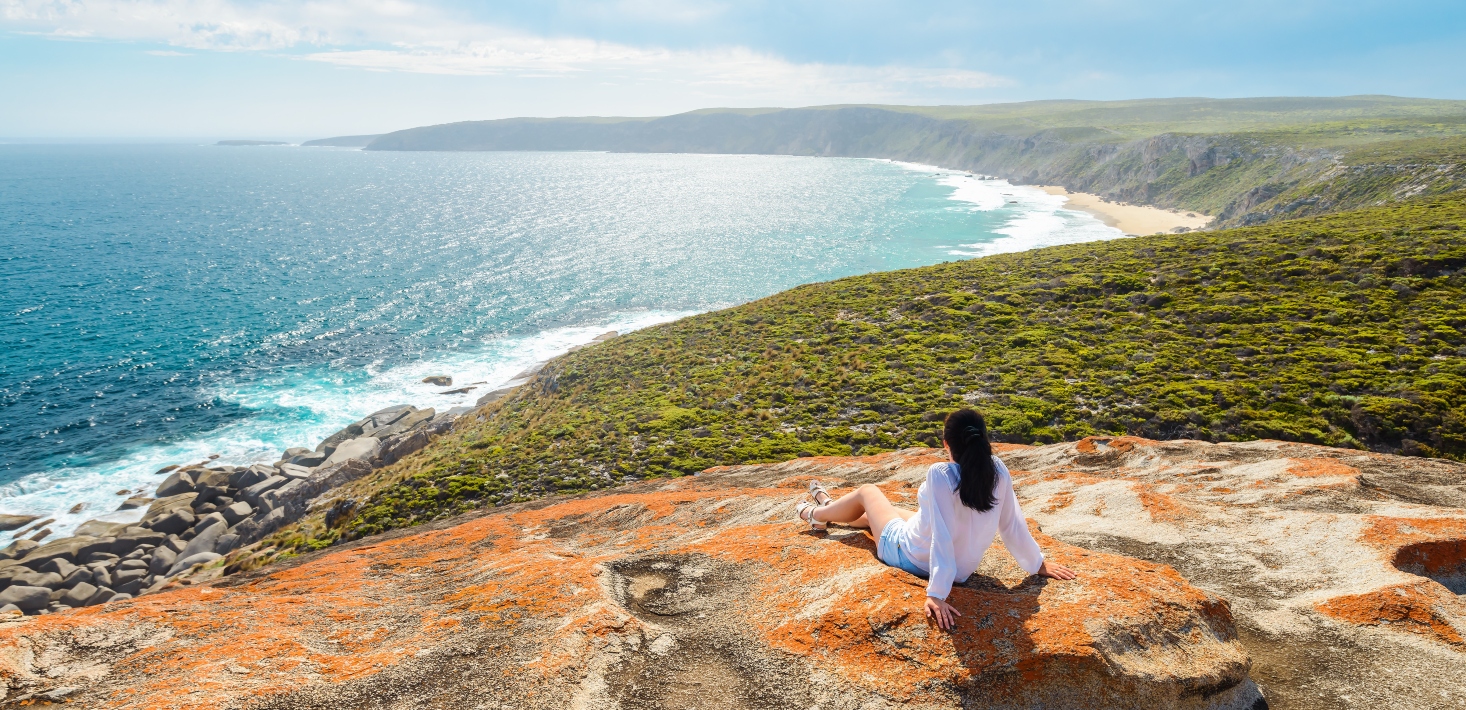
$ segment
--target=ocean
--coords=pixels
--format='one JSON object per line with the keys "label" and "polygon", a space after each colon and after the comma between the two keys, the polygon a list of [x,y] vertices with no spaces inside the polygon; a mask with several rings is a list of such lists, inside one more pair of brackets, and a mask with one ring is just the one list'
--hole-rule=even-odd
{"label": "ocean", "polygon": [[[371,411],[401,402],[444,409],[467,404],[528,366],[612,330],[625,332],[759,298],[804,283],[1058,244],[1120,237],[1120,232],[1040,191],[939,169],[878,160],[736,155],[565,153],[398,153],[290,147],[0,145],[0,446],[0,512],[55,517],[54,536],[88,519],[135,520],[141,511],[113,512],[128,492],[152,493],[160,466],[219,456],[219,463],[273,462],[289,446],[308,446]],[[419,380],[444,374],[475,391],[453,395]]]}

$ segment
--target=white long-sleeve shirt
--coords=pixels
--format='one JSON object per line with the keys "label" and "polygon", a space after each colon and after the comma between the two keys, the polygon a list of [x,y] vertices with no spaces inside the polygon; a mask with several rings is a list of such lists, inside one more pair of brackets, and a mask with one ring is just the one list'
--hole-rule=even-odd
{"label": "white long-sleeve shirt", "polygon": [[1044,561],[1042,552],[1030,533],[1013,489],[1011,476],[1005,465],[994,455],[993,460],[997,474],[994,492],[994,506],[987,511],[979,512],[964,505],[959,496],[960,467],[955,463],[932,464],[918,492],[918,511],[904,524],[899,542],[911,561],[929,571],[928,596],[945,600],[954,581],[965,581],[978,567],[996,534],[1000,535],[1005,547],[1023,569],[1031,574],[1036,573]]}

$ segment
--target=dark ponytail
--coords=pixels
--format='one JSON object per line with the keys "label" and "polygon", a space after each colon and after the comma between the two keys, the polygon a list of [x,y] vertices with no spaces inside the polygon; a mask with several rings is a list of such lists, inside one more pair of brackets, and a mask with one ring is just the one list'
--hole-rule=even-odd
{"label": "dark ponytail", "polygon": [[981,414],[972,409],[962,409],[948,415],[945,421],[943,437],[951,452],[952,458],[960,467],[959,497],[964,505],[979,512],[989,511],[994,505],[994,492],[997,474],[992,457],[992,450],[988,439],[985,421]]}

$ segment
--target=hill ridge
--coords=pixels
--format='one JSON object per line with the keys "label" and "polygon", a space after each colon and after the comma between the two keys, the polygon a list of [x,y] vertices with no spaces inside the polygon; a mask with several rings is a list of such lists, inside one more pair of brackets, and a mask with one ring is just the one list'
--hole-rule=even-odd
{"label": "hill ridge", "polygon": [[[1217,214],[1217,226],[1236,226],[1325,213],[1458,190],[1466,181],[1466,102],[1360,96],[1331,98],[1195,99],[1152,99],[1117,102],[1052,101],[972,106],[909,107],[874,105],[838,105],[788,109],[702,109],[664,117],[518,118],[450,123],[396,131],[370,141],[367,150],[604,150],[622,152],[750,153],[894,159],[1000,176],[1017,183],[1057,185],[1119,201]],[[1434,155],[1432,165],[1420,166],[1417,156]]]}

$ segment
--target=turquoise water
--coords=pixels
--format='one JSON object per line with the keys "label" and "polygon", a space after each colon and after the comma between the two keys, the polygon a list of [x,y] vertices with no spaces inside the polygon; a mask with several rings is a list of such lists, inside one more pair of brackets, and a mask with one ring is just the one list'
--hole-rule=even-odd
{"label": "turquoise water", "polygon": [[[1120,233],[1036,190],[883,161],[789,157],[572,153],[387,153],[324,149],[187,146],[0,146],[0,466],[0,512],[57,516],[57,532],[115,509],[122,490],[152,489],[158,467],[219,454],[225,464],[275,460],[287,446],[310,445],[367,412],[402,402],[443,409],[468,403],[523,368],[612,329],[624,331],[753,299],[804,283],[1048,244],[1116,237]],[[427,374],[452,375],[456,386],[481,382],[476,392],[449,396],[418,381]]]}

